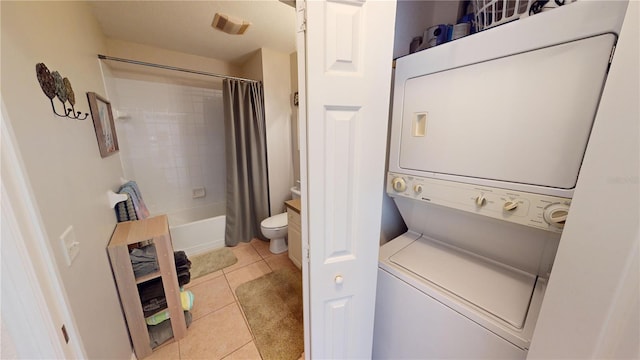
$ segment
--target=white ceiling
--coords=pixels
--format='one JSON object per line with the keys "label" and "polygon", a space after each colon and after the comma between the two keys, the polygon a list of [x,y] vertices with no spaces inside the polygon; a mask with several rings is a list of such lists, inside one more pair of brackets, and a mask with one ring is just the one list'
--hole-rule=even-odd
{"label": "white ceiling", "polygon": [[[295,52],[295,9],[277,0],[212,0],[210,1],[89,1],[90,5],[103,30],[104,34],[108,37],[221,60],[239,64],[245,61],[249,54],[262,47],[288,53]],[[245,35],[230,35],[212,28],[211,24],[216,11],[252,22]]]}

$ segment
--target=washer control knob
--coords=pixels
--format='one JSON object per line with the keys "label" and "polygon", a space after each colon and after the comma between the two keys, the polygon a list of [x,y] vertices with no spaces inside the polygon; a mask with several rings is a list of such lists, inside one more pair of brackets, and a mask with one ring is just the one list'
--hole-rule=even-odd
{"label": "washer control knob", "polygon": [[556,227],[560,228],[564,227],[565,222],[568,215],[569,207],[568,205],[560,203],[555,203],[548,206],[544,211],[543,216],[545,221],[549,224]]}
{"label": "washer control knob", "polygon": [[485,194],[479,194],[475,199],[476,205],[479,207],[481,207],[485,205],[486,203],[486,199],[484,195]]}
{"label": "washer control knob", "polygon": [[406,183],[404,179],[400,177],[397,177],[392,180],[392,185],[393,189],[397,192],[404,192],[406,189]]}
{"label": "washer control knob", "polygon": [[422,193],[423,190],[423,186],[420,184],[416,184],[413,189],[416,194],[418,194]]}
{"label": "washer control knob", "polygon": [[519,201],[511,199],[513,200],[509,200],[504,203],[503,208],[506,211],[511,211],[515,210],[518,206],[518,202]]}

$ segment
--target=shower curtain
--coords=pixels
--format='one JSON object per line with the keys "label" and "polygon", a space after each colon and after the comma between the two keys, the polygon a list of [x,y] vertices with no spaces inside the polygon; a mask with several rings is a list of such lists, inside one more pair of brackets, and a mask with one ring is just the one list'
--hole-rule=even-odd
{"label": "shower curtain", "polygon": [[226,212],[225,245],[234,246],[241,242],[249,242],[253,238],[265,239],[260,230],[260,222],[269,216],[269,204],[265,122],[263,88],[262,83],[225,79],[223,83],[223,97],[225,121],[226,149],[226,168],[227,172],[226,187]]}

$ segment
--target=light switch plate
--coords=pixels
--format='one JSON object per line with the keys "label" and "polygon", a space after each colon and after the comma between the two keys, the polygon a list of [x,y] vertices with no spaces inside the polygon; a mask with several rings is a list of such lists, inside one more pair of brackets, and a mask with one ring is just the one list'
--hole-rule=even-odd
{"label": "light switch plate", "polygon": [[80,250],[80,246],[79,242],[77,242],[73,226],[70,225],[63,233],[60,237],[61,242],[63,246],[63,251],[68,266],[71,266],[72,262],[77,256]]}

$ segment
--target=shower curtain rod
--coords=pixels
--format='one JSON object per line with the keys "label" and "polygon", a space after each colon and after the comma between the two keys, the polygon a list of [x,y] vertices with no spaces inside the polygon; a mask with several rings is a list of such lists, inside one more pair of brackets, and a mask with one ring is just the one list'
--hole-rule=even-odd
{"label": "shower curtain rod", "polygon": [[195,74],[228,79],[244,81],[251,82],[260,82],[257,80],[255,80],[237,77],[206,72],[188,69],[165,65],[151,63],[128,59],[114,57],[98,54],[98,58],[104,60],[109,60],[128,63],[134,64],[171,70]]}

